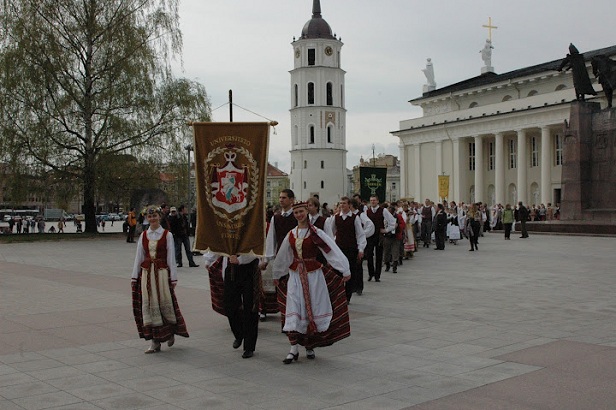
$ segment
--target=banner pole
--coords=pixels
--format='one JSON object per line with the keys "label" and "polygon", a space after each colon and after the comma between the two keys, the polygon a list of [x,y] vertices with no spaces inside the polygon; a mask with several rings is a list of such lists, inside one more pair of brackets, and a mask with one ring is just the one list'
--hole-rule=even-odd
{"label": "banner pole", "polygon": [[229,90],[229,110],[230,122],[233,122],[233,105],[232,90]]}

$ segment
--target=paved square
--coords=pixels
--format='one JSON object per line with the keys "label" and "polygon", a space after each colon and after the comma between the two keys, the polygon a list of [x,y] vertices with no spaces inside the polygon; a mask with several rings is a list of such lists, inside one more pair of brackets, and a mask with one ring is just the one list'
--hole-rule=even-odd
{"label": "paved square", "polygon": [[468,252],[466,240],[441,252],[421,248],[413,260],[405,261],[396,274],[384,273],[380,283],[366,282],[363,296],[354,296],[350,305],[351,337],[327,348],[317,350],[317,359],[309,362],[301,349],[299,362],[286,366],[281,363],[289,348],[276,314],[260,325],[256,356],[245,361],[231,346],[233,339],[226,319],[211,310],[208,278],[203,268],[179,268],[178,300],[192,337],[178,338],[174,347],[153,355],[142,354],[148,343],[138,338],[132,316],[130,276],[136,246],[113,234],[92,240],[11,244],[0,245],[0,409],[8,409],[336,409],[613,409],[616,402],[616,251],[616,238],[535,235],[527,240],[504,241],[501,234],[491,233],[480,239],[479,252]]}

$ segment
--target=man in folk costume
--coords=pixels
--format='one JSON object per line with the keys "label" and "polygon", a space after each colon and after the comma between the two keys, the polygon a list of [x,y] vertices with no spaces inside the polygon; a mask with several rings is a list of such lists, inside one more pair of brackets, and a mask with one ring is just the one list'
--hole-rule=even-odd
{"label": "man in folk costume", "polygon": [[324,231],[324,226],[327,219],[320,214],[320,205],[319,200],[315,197],[307,199],[306,204],[308,212],[309,222],[316,227]]}
{"label": "man in folk costume", "polygon": [[373,194],[370,198],[370,205],[366,211],[366,215],[372,222],[375,228],[374,233],[367,237],[367,243],[365,251],[369,276],[368,281],[371,281],[374,277],[376,282],[380,282],[380,278],[382,269],[383,257],[383,235],[388,232],[393,232],[391,228],[389,230],[385,229],[386,225],[395,229],[395,220],[392,214],[384,207],[379,205],[379,197]]}
{"label": "man in folk costume", "polygon": [[[360,218],[361,222],[364,232],[366,238],[367,238],[373,235],[375,231],[375,227],[371,220],[367,217],[365,212],[363,212],[363,205],[360,199],[357,199],[358,195],[354,195],[353,199],[350,201],[351,209],[354,215]],[[355,291],[360,297],[363,293],[364,286],[363,277],[363,260],[359,262],[357,282],[355,284]]]}
{"label": "man in folk costume", "polygon": [[357,289],[358,283],[361,279],[361,272],[360,270],[363,257],[363,253],[366,246],[366,237],[361,222],[361,218],[352,212],[350,205],[350,199],[345,196],[340,199],[339,206],[339,212],[327,221],[326,227],[326,231],[331,238],[335,238],[336,243],[346,257],[349,263],[351,274],[351,278],[345,285],[347,298],[350,303],[352,295]]}
{"label": "man in folk costume", "polygon": [[423,242],[423,247],[429,248],[431,241],[431,236],[433,229],[432,225],[436,212],[431,201],[426,198],[424,206],[422,206],[420,210],[421,220],[421,238]]}
{"label": "man in folk costume", "polygon": [[276,313],[278,310],[278,304],[276,298],[276,291],[275,287],[270,287],[268,283],[272,280],[272,264],[269,263],[275,258],[282,242],[289,231],[297,226],[297,221],[293,215],[293,211],[292,207],[295,200],[294,192],[290,189],[283,189],[279,195],[279,203],[281,208],[281,212],[273,216],[270,221],[268,232],[266,238],[266,246],[265,255],[259,267],[263,271],[262,276],[264,284],[264,297],[261,303],[261,308],[260,317],[263,322],[266,318],[266,313]]}
{"label": "man in folk costume", "polygon": [[261,291],[261,272],[258,267],[259,261],[257,256],[247,255],[233,255],[229,257],[208,251],[204,256],[204,262],[211,278],[213,277],[211,289],[213,305],[214,310],[226,316],[234,336],[233,349],[239,348],[243,343],[244,347],[242,357],[249,358],[253,356],[257,342],[259,316],[258,311],[259,299]]}
{"label": "man in folk costume", "polygon": [[162,228],[160,221],[162,214],[159,208],[151,206],[146,209],[146,215],[150,227],[139,236],[131,283],[132,288],[133,312],[138,331],[140,337],[151,341],[150,347],[144,353],[152,353],[159,352],[161,348],[161,343],[166,342],[170,348],[175,342],[174,335],[189,337],[186,325],[178,305],[174,290],[177,283],[177,276],[173,235],[167,230]]}
{"label": "man in folk costume", "polygon": [[[328,346],[350,335],[349,319],[344,284],[351,276],[349,265],[346,257],[331,238],[321,230],[308,223],[308,215],[306,203],[294,204],[293,213],[298,223],[297,227],[291,229],[282,242],[274,262],[273,277],[278,290],[278,299],[282,316],[282,329],[287,335],[292,349],[283,361],[286,365],[298,360],[298,345],[304,345],[308,359],[315,359],[314,347]],[[324,267],[316,258],[320,251],[329,263]]]}

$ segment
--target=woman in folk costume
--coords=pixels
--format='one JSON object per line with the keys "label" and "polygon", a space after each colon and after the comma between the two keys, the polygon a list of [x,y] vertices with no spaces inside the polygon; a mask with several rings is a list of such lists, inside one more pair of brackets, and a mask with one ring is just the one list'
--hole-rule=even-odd
{"label": "woman in folk costume", "polygon": [[160,226],[161,212],[159,208],[151,206],[146,209],[146,216],[149,223],[149,229],[140,235],[137,245],[137,249],[132,276],[132,292],[134,317],[140,337],[151,341],[150,347],[144,353],[154,353],[160,351],[161,343],[166,342],[170,348],[175,342],[174,335],[189,337],[186,326],[178,305],[174,290],[177,283],[177,277],[173,235]]}
{"label": "woman in folk costume", "polygon": [[[287,334],[292,349],[282,362],[289,364],[299,359],[298,345],[305,346],[308,359],[315,359],[314,347],[328,346],[350,335],[350,329],[346,296],[344,282],[348,281],[351,275],[348,260],[333,240],[321,230],[309,224],[306,203],[301,202],[293,206],[293,213],[298,222],[298,226],[290,231],[283,241],[274,263],[274,280],[277,286],[283,329]],[[316,259],[320,251],[329,264],[325,267]]]}

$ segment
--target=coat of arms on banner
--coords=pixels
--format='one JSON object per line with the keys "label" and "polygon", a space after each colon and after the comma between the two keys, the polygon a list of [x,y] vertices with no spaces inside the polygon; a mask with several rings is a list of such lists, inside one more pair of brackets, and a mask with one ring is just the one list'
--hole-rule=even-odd
{"label": "coat of arms on banner", "polygon": [[[210,152],[205,162],[206,174],[211,176],[211,180],[205,187],[207,197],[210,199],[209,203],[217,216],[230,220],[236,220],[240,218],[253,208],[256,201],[259,177],[259,171],[256,162],[249,151],[244,148],[231,145],[219,147]],[[228,214],[238,213],[232,217]],[[216,162],[224,159],[224,163]],[[237,163],[242,164],[238,168]]]}
{"label": "coat of arms on banner", "polygon": [[377,178],[376,174],[371,174],[371,178],[364,178],[365,184],[370,190],[371,191],[371,195],[375,195],[377,190],[381,187],[383,186],[381,178]]}

